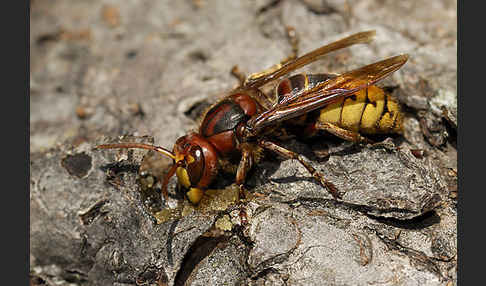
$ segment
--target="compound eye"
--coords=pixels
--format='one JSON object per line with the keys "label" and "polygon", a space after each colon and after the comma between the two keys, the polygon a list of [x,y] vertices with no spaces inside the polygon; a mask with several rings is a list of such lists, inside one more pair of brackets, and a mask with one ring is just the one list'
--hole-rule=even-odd
{"label": "compound eye", "polygon": [[203,153],[200,147],[198,146],[192,145],[188,151],[187,165],[186,168],[188,174],[191,182],[191,185],[196,186],[200,180],[203,174],[204,170],[204,158]]}

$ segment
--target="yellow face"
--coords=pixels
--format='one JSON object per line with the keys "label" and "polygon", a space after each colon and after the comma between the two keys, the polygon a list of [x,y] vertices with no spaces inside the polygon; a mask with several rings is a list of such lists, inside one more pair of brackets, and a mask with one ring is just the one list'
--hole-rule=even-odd
{"label": "yellow face", "polygon": [[[190,202],[194,204],[198,204],[202,198],[204,193],[200,188],[191,187],[191,182],[190,177],[187,171],[186,167],[177,167],[176,171],[176,175],[180,184],[187,190],[186,195]],[[188,155],[176,154],[176,163],[181,162],[186,162],[182,166],[187,166],[195,162],[194,156]]]}
{"label": "yellow face", "polygon": [[[186,167],[179,167],[176,169],[176,173],[179,183],[186,188],[189,188],[191,185],[190,179],[186,169],[184,168]],[[176,163],[182,162],[185,160],[185,156],[181,154],[177,154],[176,157]],[[188,155],[187,157],[188,157],[194,161],[194,157],[193,159],[192,156]]]}

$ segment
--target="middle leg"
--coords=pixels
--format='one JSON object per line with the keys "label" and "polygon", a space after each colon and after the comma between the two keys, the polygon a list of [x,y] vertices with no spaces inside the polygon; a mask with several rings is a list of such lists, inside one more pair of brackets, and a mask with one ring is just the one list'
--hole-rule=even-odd
{"label": "middle leg", "polygon": [[290,150],[284,148],[272,142],[264,140],[260,140],[259,145],[264,148],[274,152],[286,158],[291,159],[296,159],[301,165],[305,167],[310,174],[324,187],[328,190],[335,199],[342,199],[336,186],[324,178],[324,176],[315,169],[311,165],[303,156]]}
{"label": "middle leg", "polygon": [[280,63],[270,67],[260,72],[256,73],[254,73],[248,76],[248,79],[254,80],[268,75],[279,69],[284,65],[292,61],[298,57],[299,48],[298,50],[299,39],[296,31],[294,27],[290,26],[286,26],[285,28],[287,39],[292,49],[292,50],[291,54],[284,59],[280,61]]}
{"label": "middle leg", "polygon": [[299,42],[299,38],[297,33],[294,27],[290,26],[286,26],[286,31],[287,39],[290,44],[292,49],[292,53],[285,59],[280,64],[284,64],[293,60],[297,58],[298,56],[299,50],[298,46]]}

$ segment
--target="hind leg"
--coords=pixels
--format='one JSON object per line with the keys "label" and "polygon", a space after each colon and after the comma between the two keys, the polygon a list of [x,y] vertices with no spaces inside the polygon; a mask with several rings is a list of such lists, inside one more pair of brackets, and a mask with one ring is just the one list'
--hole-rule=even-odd
{"label": "hind leg", "polygon": [[317,121],[315,125],[316,129],[325,131],[338,137],[344,140],[349,141],[356,143],[361,143],[370,144],[374,143],[369,139],[365,137],[364,137],[357,132],[347,130],[340,127],[336,125],[329,123]]}

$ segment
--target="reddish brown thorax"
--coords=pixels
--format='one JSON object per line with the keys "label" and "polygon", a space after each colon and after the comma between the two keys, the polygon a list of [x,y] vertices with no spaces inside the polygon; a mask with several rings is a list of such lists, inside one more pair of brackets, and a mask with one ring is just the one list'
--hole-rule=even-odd
{"label": "reddish brown thorax", "polygon": [[246,122],[251,117],[261,110],[260,106],[253,98],[246,94],[238,93],[230,96],[219,102],[208,110],[201,124],[199,131],[200,135],[204,137],[213,145],[220,155],[224,156],[235,151],[237,146],[237,137],[236,130],[239,124]]}

